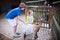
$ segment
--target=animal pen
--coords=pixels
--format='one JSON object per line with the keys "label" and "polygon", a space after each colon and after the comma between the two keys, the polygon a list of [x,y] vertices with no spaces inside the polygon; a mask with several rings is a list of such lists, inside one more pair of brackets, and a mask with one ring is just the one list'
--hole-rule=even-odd
{"label": "animal pen", "polygon": [[[50,24],[52,24],[51,20],[52,21],[53,9],[53,7],[48,4],[47,5],[41,2],[26,2],[28,8],[32,10],[33,10],[34,14],[33,17],[34,15],[34,22],[37,23],[41,20],[41,17],[43,19],[43,23],[45,28],[50,28]],[[45,23],[45,24],[44,25],[44,23]],[[42,25],[42,27],[43,27],[43,26]]]}
{"label": "animal pen", "polygon": [[[53,6],[48,5],[50,4],[45,5],[47,4],[44,4],[44,0],[43,2],[38,1],[34,2],[35,1],[31,2],[26,2],[26,4],[27,8],[33,11],[34,12],[33,17],[34,15],[34,24],[38,25],[36,24],[40,23],[38,22],[41,21],[41,26],[38,33],[38,39],[36,40],[54,40],[53,37],[54,39],[54,35],[52,34],[54,34],[52,30],[53,30],[52,26],[52,22],[53,10]],[[4,33],[5,37],[7,34],[7,37],[13,40],[23,40],[23,34],[22,37],[18,38],[13,38],[11,37],[12,31],[11,29],[13,28],[9,29],[11,30],[8,30],[9,28],[7,26],[4,28],[7,32],[3,33],[5,32],[0,30],[3,35]],[[18,26],[18,32],[20,32],[20,30]],[[7,30],[5,28],[8,28]],[[17,25],[19,26],[21,25]],[[28,40],[28,36],[27,39]],[[23,18],[22,17],[22,19],[23,19]],[[19,23],[20,23],[20,22],[19,21]]]}

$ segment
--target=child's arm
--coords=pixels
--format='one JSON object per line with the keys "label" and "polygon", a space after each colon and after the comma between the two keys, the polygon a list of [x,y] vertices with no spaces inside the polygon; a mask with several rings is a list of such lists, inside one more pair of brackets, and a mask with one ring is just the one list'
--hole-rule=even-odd
{"label": "child's arm", "polygon": [[18,16],[16,21],[18,21],[18,20],[26,24],[27,23],[23,21],[20,16]]}

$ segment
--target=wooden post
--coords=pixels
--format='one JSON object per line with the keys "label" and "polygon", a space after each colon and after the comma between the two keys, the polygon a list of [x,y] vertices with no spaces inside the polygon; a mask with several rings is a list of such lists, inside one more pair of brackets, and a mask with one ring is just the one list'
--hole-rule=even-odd
{"label": "wooden post", "polygon": [[50,28],[52,28],[52,21],[53,15],[54,7],[52,6],[50,6],[50,10],[49,21]]}

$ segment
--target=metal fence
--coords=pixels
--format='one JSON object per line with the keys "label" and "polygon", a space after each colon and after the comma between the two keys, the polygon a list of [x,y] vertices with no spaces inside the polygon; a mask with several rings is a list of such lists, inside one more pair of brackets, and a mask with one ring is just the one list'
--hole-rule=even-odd
{"label": "metal fence", "polygon": [[37,6],[26,6],[30,9],[33,10],[34,14],[33,17],[34,15],[34,22],[38,22],[37,23],[41,20],[42,17],[44,21],[45,24],[46,22],[46,25],[49,24],[49,20],[50,8],[49,6],[41,5]]}

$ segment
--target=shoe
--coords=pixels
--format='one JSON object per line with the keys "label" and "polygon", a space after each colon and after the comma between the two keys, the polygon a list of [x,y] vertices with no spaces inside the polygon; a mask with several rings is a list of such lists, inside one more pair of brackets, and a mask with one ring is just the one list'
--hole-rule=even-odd
{"label": "shoe", "polygon": [[13,38],[17,38],[21,37],[20,33],[15,33],[14,35],[13,33]]}

